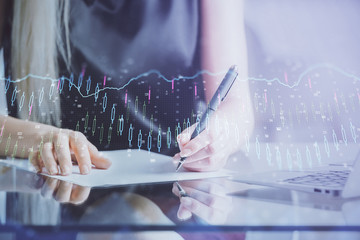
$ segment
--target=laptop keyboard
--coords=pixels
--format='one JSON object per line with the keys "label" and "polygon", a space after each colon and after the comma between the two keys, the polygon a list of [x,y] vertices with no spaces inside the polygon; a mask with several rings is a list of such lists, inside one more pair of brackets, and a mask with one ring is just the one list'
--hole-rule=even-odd
{"label": "laptop keyboard", "polygon": [[299,177],[292,178],[284,180],[282,181],[288,183],[295,184],[310,185],[314,186],[335,187],[344,187],[350,172],[349,170],[344,170],[342,171],[335,171],[319,172],[311,173],[311,174]]}

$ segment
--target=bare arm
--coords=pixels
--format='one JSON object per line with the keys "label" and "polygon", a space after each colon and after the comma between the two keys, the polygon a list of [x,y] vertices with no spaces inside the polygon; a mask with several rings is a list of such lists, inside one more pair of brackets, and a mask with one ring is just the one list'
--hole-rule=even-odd
{"label": "bare arm", "polygon": [[[179,139],[179,143],[181,152],[173,157],[177,160],[181,157],[187,157],[184,167],[190,170],[197,171],[209,171],[221,168],[226,162],[229,155],[238,149],[245,141],[246,134],[250,135],[253,129],[254,121],[254,117],[250,99],[249,86],[247,80],[247,58],[243,11],[243,2],[238,0],[215,1],[209,0],[203,0],[201,9],[202,15],[201,49],[202,55],[202,68],[214,73],[227,71],[235,63],[238,67],[239,75],[226,98],[220,106],[210,121],[210,129],[202,133],[197,137],[190,141],[190,135],[183,132]],[[216,76],[205,75],[203,75],[206,101],[210,101],[225,74]],[[217,118],[218,124],[214,118]]]}
{"label": "bare arm", "polygon": [[[1,138],[0,147],[0,156],[10,156],[15,155],[12,157],[24,158],[28,158],[28,151],[32,148],[36,148],[40,144],[43,133],[42,131],[55,131],[56,128],[54,127],[28,121],[20,120],[12,117],[0,115],[0,140]],[[22,156],[23,148],[25,149],[25,154]],[[16,153],[14,150],[15,144],[17,146]]]}
{"label": "bare arm", "polygon": [[[248,123],[247,129],[252,130],[253,114],[251,107],[249,88],[248,82],[244,81],[248,76],[248,70],[246,43],[244,25],[243,2],[238,0],[214,1],[202,0],[202,19],[203,23],[202,30],[202,67],[213,72],[217,72],[226,70],[232,65],[236,64],[239,69],[239,75],[237,80],[234,84],[224,102],[219,109],[226,111],[228,108],[233,110],[226,113],[229,114],[235,114],[239,124]],[[224,76],[213,77],[205,74],[205,95],[208,102],[214,94],[221,81]],[[240,115],[239,110],[243,103],[250,110],[248,115]]]}
{"label": "bare arm", "polygon": [[88,174],[91,168],[91,163],[97,167],[102,168],[108,168],[111,163],[106,159],[100,155],[96,147],[90,143],[82,133],[65,129],[61,129],[47,125],[0,115],[0,155],[22,158],[28,158],[35,167],[40,171],[45,167],[50,174],[58,174],[67,175],[71,173],[72,160],[76,160],[79,165],[81,173]]}
{"label": "bare arm", "polygon": [[[203,67],[205,67],[212,71],[221,71],[229,67],[234,64],[239,64],[240,71],[243,75],[239,77],[246,77],[247,71],[247,58],[245,34],[243,14],[243,2],[238,0],[214,1],[204,0],[202,2],[202,59]],[[213,92],[209,92],[209,96],[213,94]]]}

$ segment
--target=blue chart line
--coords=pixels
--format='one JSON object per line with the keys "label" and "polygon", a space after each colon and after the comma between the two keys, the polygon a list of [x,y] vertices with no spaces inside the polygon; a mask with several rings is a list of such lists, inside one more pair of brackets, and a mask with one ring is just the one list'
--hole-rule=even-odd
{"label": "blue chart line", "polygon": [[149,75],[154,74],[165,81],[168,82],[183,80],[191,80],[196,78],[201,75],[206,74],[211,76],[215,76],[222,75],[226,73],[226,71],[223,71],[215,73],[206,70],[202,70],[191,76],[181,76],[174,78],[169,79],[162,75],[160,71],[156,70],[149,70],[149,71],[141,74],[137,76],[130,79],[127,83],[122,86],[117,88],[115,87],[107,87],[100,89],[97,90],[93,93],[85,95],[81,93],[80,88],[82,87],[77,86],[72,82],[72,78],[60,77],[56,79],[48,77],[38,76],[39,75],[29,74],[25,76],[25,77],[14,80],[10,80],[7,78],[0,78],[0,80],[2,80],[9,81],[9,83],[15,83],[19,82],[24,81],[29,78],[33,78],[37,79],[46,80],[54,82],[62,81],[64,80],[69,82],[73,87],[77,89],[80,95],[84,98],[90,97],[95,95],[99,93],[100,92],[107,90],[122,90],[126,87],[132,82],[142,78],[144,77],[148,77]]}
{"label": "blue chart line", "polygon": [[[80,90],[81,86],[76,85],[73,81],[73,77],[68,78],[64,77],[54,78],[40,76],[32,74],[29,74],[24,77],[15,80],[11,80],[8,78],[0,78],[0,80],[8,81],[5,84],[6,87],[9,83],[15,83],[27,80],[28,78],[32,78],[57,82],[61,81],[62,87],[64,83],[63,80],[68,81],[71,86],[68,87],[72,87],[76,88],[80,95],[84,98],[91,97],[97,95],[101,92],[107,90],[122,90],[128,86],[132,82],[148,76],[153,74],[167,82],[177,81],[182,80],[192,80],[204,74],[214,76],[224,75],[227,71],[222,71],[214,73],[207,70],[202,70],[191,76],[181,76],[169,79],[164,76],[160,71],[153,69],[132,78],[130,78],[128,82],[122,86],[117,88],[115,87],[105,87],[101,89],[97,89],[92,93],[87,93],[85,96]],[[299,86],[302,81],[306,75],[313,71],[324,68],[333,70],[345,76],[353,79],[360,82],[360,77],[356,76],[341,69],[331,64],[325,63],[321,63],[310,67],[300,74],[296,82],[291,85],[287,83],[282,81],[278,78],[274,78],[270,79],[250,77],[245,79],[240,79],[237,81],[254,81],[270,83],[275,82],[285,87],[292,88]]]}
{"label": "blue chart line", "polygon": [[299,76],[298,80],[292,85],[283,82],[278,78],[269,79],[263,78],[259,78],[249,77],[248,79],[242,80],[241,81],[253,80],[254,81],[263,81],[269,83],[276,82],[283,86],[290,88],[293,88],[299,86],[299,85],[306,75],[313,71],[323,68],[331,69],[347,77],[352,78],[357,81],[360,81],[360,77],[354,75],[346,72],[343,70],[331,64],[325,63],[320,63],[322,64],[317,64],[307,69],[302,73]]}

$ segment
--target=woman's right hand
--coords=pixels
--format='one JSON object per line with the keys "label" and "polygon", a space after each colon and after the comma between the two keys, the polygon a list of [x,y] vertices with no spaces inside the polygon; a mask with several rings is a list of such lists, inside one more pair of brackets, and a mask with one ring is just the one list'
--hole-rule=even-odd
{"label": "woman's right hand", "polygon": [[231,211],[232,207],[232,197],[227,195],[227,190],[224,186],[226,185],[221,181],[215,182],[219,180],[206,179],[208,180],[198,180],[184,181],[179,183],[182,188],[186,192],[187,196],[181,196],[180,192],[175,183],[173,185],[172,192],[180,198],[180,204],[177,215],[180,220],[184,221],[190,219],[194,213],[198,217],[206,222],[210,224],[223,224],[227,219],[228,215]]}
{"label": "woman's right hand", "polygon": [[89,174],[93,164],[97,168],[106,169],[110,167],[111,162],[103,156],[93,144],[88,141],[82,133],[66,129],[61,129],[49,126],[42,125],[34,138],[35,141],[40,143],[30,149],[29,155],[29,159],[38,172],[42,172],[44,167],[50,175],[68,175],[72,173],[72,163],[75,162],[79,167],[81,174]]}

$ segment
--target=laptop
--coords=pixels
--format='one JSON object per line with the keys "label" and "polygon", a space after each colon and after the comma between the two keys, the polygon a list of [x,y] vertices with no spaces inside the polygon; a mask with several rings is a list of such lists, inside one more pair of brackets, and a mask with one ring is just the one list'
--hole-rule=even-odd
{"label": "laptop", "polygon": [[250,174],[233,175],[230,179],[240,182],[250,184],[282,188],[301,191],[317,193],[337,197],[347,198],[358,197],[360,196],[360,152],[358,152],[353,165],[331,165],[324,167],[314,168],[307,171],[273,171]]}

